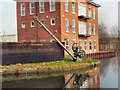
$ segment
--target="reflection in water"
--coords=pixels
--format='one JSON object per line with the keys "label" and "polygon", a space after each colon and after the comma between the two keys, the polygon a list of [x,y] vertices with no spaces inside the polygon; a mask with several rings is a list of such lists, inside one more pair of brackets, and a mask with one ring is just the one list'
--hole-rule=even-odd
{"label": "reflection in water", "polygon": [[[79,73],[75,74],[74,78],[72,79],[71,80],[68,84],[67,83],[66,89],[69,88],[100,88],[100,80],[99,71],[99,67],[97,67],[91,70],[87,70],[89,71],[86,73],[82,73],[84,74]],[[70,77],[74,76],[72,75],[74,74],[68,74],[70,75],[65,75],[65,83],[69,82],[67,81],[70,80]]]}
{"label": "reflection in water", "polygon": [[[5,88],[64,88],[65,90],[69,88],[73,88],[81,90],[79,89],[82,88],[118,88],[118,61],[117,57],[113,57],[115,58],[112,58],[101,60],[101,62],[100,66],[90,69],[89,69],[85,71],[84,72],[82,68],[82,72],[73,72],[73,71],[68,74],[64,74],[57,76],[50,76],[49,74],[49,77],[36,78],[26,79],[21,79],[5,81],[2,83],[2,87]],[[13,78],[12,76],[11,78]]]}
{"label": "reflection in water", "polygon": [[115,58],[112,58],[101,60],[100,69],[100,84],[101,82],[100,87],[103,88],[118,88],[118,57],[113,57]]}

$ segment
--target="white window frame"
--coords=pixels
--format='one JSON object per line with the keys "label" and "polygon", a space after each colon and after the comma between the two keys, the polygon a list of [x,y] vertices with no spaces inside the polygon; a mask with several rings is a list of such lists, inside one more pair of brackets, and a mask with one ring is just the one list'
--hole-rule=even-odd
{"label": "white window frame", "polygon": [[[21,25],[22,28],[25,28],[25,23],[26,22],[22,22]],[[24,23],[24,27],[23,24],[23,23]]]}
{"label": "white window frame", "polygon": [[[21,7],[21,16],[25,16],[25,4],[22,4],[20,5]],[[22,14],[22,11],[24,11],[24,14]],[[24,8],[22,8],[23,5],[24,5]]]}
{"label": "white window frame", "polygon": [[[69,39],[67,39],[66,42],[66,49],[69,50]],[[67,43],[68,40],[68,45]],[[67,49],[67,47],[68,47],[68,48]]]}
{"label": "white window frame", "polygon": [[89,23],[89,34],[92,35],[92,25],[93,24]]}
{"label": "white window frame", "polygon": [[[42,24],[44,24],[45,23],[44,20],[41,20]],[[43,21],[43,22],[42,22]],[[43,22],[44,22],[44,23]]]}
{"label": "white window frame", "polygon": [[94,35],[96,35],[96,25],[94,23],[94,29],[93,32],[94,30]]}
{"label": "white window frame", "polygon": [[78,25],[79,33],[80,34],[86,35],[87,33],[87,23],[83,22],[79,22],[78,24],[80,25]]}
{"label": "white window frame", "polygon": [[[84,44],[85,51],[87,51],[87,39],[86,41],[85,39]],[[86,42],[86,43],[85,44],[85,42]]]}
{"label": "white window frame", "polygon": [[82,16],[80,15],[86,16],[86,8],[87,6],[83,4],[79,3],[78,4],[78,16]]}
{"label": "white window frame", "polygon": [[34,10],[34,7],[31,6],[32,3],[34,4],[34,2],[31,2],[29,3],[30,9],[30,15],[33,15],[35,13],[33,12],[32,14],[32,10]]}
{"label": "white window frame", "polygon": [[[51,12],[55,11],[55,0],[50,0],[50,13]],[[51,7],[54,6],[54,10],[53,11]]]}
{"label": "white window frame", "polygon": [[55,24],[54,22],[53,24],[52,21],[53,19],[54,21],[55,22],[55,19],[56,18],[51,18],[51,23],[51,25],[55,25]]}
{"label": "white window frame", "polygon": [[79,45],[81,48],[82,50],[82,40],[79,40]]}
{"label": "white window frame", "polygon": [[94,16],[96,15],[96,11],[97,10],[93,9],[93,19],[97,18]]}
{"label": "white window frame", "polygon": [[76,39],[73,39],[73,44],[76,43]]}
{"label": "white window frame", "polygon": [[65,0],[65,12],[67,12],[69,11],[68,8],[69,10],[68,5],[68,0]]}
{"label": "white window frame", "polygon": [[29,42],[36,42],[36,40],[32,40]]}
{"label": "white window frame", "polygon": [[[92,51],[92,40],[89,40],[89,50]],[[91,47],[91,48],[90,49],[90,47]]]}
{"label": "white window frame", "polygon": [[55,39],[51,39],[50,42],[56,42],[56,40]]}
{"label": "white window frame", "polygon": [[46,42],[46,40],[40,40],[40,42]]}
{"label": "white window frame", "polygon": [[96,51],[96,40],[94,40],[94,51]]}
{"label": "white window frame", "polygon": [[[75,1],[73,1],[72,4],[72,13],[75,14]],[[73,5],[73,3],[74,3],[74,4]]]}
{"label": "white window frame", "polygon": [[[40,13],[44,13],[45,12],[44,5],[44,0],[40,0],[39,3],[39,5]],[[43,8],[43,12],[42,10]],[[42,6],[42,4],[43,4],[43,5]]]}
{"label": "white window frame", "polygon": [[[34,22],[34,21],[31,21],[31,27],[35,27],[32,25],[32,22]],[[34,23],[34,24],[35,24],[36,23]]]}
{"label": "white window frame", "polygon": [[90,10],[88,10],[88,13],[89,17],[92,17],[92,13],[91,6],[90,8],[89,6]]}
{"label": "white window frame", "polygon": [[65,19],[66,27],[66,32],[69,32],[69,19]]}
{"label": "white window frame", "polygon": [[72,24],[73,32],[74,33],[76,33],[76,23],[74,19],[73,21],[73,26]]}

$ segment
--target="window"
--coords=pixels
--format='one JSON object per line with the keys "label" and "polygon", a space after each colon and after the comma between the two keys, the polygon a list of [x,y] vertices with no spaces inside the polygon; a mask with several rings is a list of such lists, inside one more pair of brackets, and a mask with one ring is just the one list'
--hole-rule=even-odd
{"label": "window", "polygon": [[85,50],[87,50],[87,40],[85,40]]}
{"label": "window", "polygon": [[44,20],[42,20],[41,21],[44,25]]}
{"label": "window", "polygon": [[34,13],[34,2],[31,2],[30,5],[30,15],[33,15]]}
{"label": "window", "polygon": [[67,76],[67,79],[70,78],[70,74],[65,75]]}
{"label": "window", "polygon": [[92,88],[93,86],[93,77],[90,78],[90,84]]}
{"label": "window", "polygon": [[73,20],[73,24],[72,29],[73,27],[73,33],[77,32],[76,31],[75,24],[75,20]]}
{"label": "window", "polygon": [[66,49],[69,50],[69,39],[67,39],[66,42]]}
{"label": "window", "polygon": [[55,39],[51,39],[50,42],[56,42],[56,40]]}
{"label": "window", "polygon": [[22,22],[22,28],[25,28],[25,24],[26,23]]}
{"label": "window", "polygon": [[80,15],[86,16],[86,5],[79,3],[78,4],[78,16],[82,16]]}
{"label": "window", "polygon": [[89,47],[91,51],[92,49],[92,41],[90,39],[89,43]]}
{"label": "window", "polygon": [[91,8],[89,6],[89,11],[88,12],[90,18],[91,16]]}
{"label": "window", "polygon": [[31,40],[31,42],[36,42],[36,40]]}
{"label": "window", "polygon": [[76,39],[73,39],[73,44],[76,43]]}
{"label": "window", "polygon": [[95,16],[95,14],[96,12],[94,8],[93,11],[93,19],[97,18]]}
{"label": "window", "polygon": [[70,20],[66,19],[66,32],[69,32],[69,21]]}
{"label": "window", "polygon": [[50,11],[55,11],[55,0],[50,0]]}
{"label": "window", "polygon": [[86,34],[86,23],[84,22],[79,22],[79,34],[87,35]]}
{"label": "window", "polygon": [[92,34],[91,29],[91,23],[89,23],[89,34],[91,35]]}
{"label": "window", "polygon": [[94,40],[94,50],[96,50],[96,40]]}
{"label": "window", "polygon": [[94,35],[96,35],[96,25],[94,23]]}
{"label": "window", "polygon": [[75,14],[75,2],[72,2],[72,13]]}
{"label": "window", "polygon": [[21,4],[21,16],[25,16],[25,4]]}
{"label": "window", "polygon": [[68,12],[68,0],[65,0],[65,11]]}
{"label": "window", "polygon": [[55,25],[55,19],[51,19],[51,25]]}
{"label": "window", "polygon": [[40,42],[46,42],[46,40],[40,40]]}
{"label": "window", "polygon": [[40,12],[40,13],[44,13],[44,0],[42,0],[39,2]]}
{"label": "window", "polygon": [[82,50],[82,40],[79,40],[79,45]]}
{"label": "window", "polygon": [[34,27],[34,21],[31,22],[31,27]]}

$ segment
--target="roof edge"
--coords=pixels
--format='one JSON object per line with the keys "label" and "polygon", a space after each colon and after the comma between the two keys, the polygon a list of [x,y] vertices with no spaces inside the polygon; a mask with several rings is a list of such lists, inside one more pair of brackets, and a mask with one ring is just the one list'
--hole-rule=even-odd
{"label": "roof edge", "polygon": [[87,0],[88,3],[97,7],[101,7],[102,6],[94,2],[88,1]]}

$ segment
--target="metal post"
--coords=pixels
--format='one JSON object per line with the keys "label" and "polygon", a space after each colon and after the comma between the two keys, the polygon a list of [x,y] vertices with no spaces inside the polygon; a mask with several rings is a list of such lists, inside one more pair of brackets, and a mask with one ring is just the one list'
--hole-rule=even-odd
{"label": "metal post", "polygon": [[34,16],[34,20],[38,22],[50,35],[59,43],[70,56],[75,60],[77,59],[65,48],[65,46],[54,36],[48,29],[38,18],[39,17]]}
{"label": "metal post", "polygon": [[[37,0],[36,1],[36,16],[38,16],[38,12],[37,5],[38,7],[37,2],[38,4]],[[37,28],[37,43],[39,38],[38,35],[38,24],[36,24]]]}

